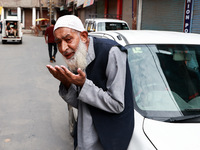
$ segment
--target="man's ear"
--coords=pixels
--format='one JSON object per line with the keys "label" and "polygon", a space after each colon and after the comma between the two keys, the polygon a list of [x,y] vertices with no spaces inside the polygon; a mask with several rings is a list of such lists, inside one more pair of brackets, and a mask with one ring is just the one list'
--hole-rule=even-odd
{"label": "man's ear", "polygon": [[82,41],[86,43],[88,39],[88,32],[86,31],[84,31],[80,33],[80,37]]}

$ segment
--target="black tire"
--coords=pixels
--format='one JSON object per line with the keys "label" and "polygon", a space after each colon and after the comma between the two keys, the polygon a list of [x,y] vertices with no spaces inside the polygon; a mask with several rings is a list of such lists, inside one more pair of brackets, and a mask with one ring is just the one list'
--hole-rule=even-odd
{"label": "black tire", "polygon": [[20,39],[19,44],[22,44],[22,37],[21,40]]}
{"label": "black tire", "polygon": [[7,40],[2,40],[2,44],[6,44],[7,42]]}

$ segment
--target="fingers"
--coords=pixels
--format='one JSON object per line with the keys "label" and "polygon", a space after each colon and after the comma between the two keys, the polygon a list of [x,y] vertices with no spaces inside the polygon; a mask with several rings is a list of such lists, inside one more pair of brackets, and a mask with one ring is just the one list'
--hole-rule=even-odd
{"label": "fingers", "polygon": [[77,69],[78,75],[73,74],[72,72],[68,70],[65,66],[61,65],[60,67],[56,65],[55,67],[54,67],[50,65],[45,66],[47,67],[52,75],[59,80],[64,83],[72,83],[76,85],[83,86],[84,83],[86,79],[86,75],[84,71],[83,71],[79,68]]}
{"label": "fingers", "polygon": [[49,71],[55,78],[59,79],[58,72],[53,66],[49,65],[45,66],[47,67]]}
{"label": "fingers", "polygon": [[[77,75],[74,74],[65,67],[66,66],[61,65],[61,68],[64,70],[66,75],[70,77],[75,76]],[[79,68],[78,67],[77,72],[81,77],[85,77],[85,73]]]}
{"label": "fingers", "polygon": [[57,71],[63,73],[63,69],[60,67],[56,65],[55,68]]}
{"label": "fingers", "polygon": [[47,68],[49,69],[50,68],[54,68],[50,65],[46,65]]}
{"label": "fingers", "polygon": [[65,71],[66,70],[64,70],[60,67],[56,65],[55,67],[57,74],[60,78],[65,78],[63,77],[68,78],[67,76],[68,76]]}
{"label": "fingers", "polygon": [[78,67],[77,71],[80,76],[85,77],[85,72],[83,71],[79,68]]}
{"label": "fingers", "polygon": [[72,75],[75,75],[64,66],[62,64],[61,67],[64,71],[67,76],[72,77]]}
{"label": "fingers", "polygon": [[52,67],[54,66],[48,65],[46,65],[46,66],[51,74],[54,76],[57,76],[59,74],[63,74],[63,70],[58,66]]}
{"label": "fingers", "polygon": [[57,65],[54,67],[50,65],[46,65],[46,66],[50,72],[50,73],[55,74],[59,73],[60,74],[65,74],[65,72],[69,69],[65,68],[65,70],[58,66]]}
{"label": "fingers", "polygon": [[46,66],[51,74],[54,74],[52,73],[56,71],[56,70],[53,66],[49,65],[46,65]]}

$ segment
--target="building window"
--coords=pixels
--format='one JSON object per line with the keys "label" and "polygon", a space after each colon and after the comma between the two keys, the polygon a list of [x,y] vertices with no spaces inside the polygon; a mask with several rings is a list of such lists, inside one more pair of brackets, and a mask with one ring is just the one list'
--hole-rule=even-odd
{"label": "building window", "polygon": [[8,9],[8,16],[17,16],[17,9]]}

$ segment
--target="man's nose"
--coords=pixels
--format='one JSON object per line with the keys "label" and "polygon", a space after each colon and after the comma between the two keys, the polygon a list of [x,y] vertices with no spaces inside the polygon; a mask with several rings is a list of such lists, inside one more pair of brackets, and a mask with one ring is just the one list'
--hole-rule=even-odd
{"label": "man's nose", "polygon": [[68,50],[69,47],[68,46],[67,42],[63,41],[62,40],[61,47],[62,52],[66,52],[64,51]]}

